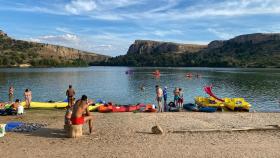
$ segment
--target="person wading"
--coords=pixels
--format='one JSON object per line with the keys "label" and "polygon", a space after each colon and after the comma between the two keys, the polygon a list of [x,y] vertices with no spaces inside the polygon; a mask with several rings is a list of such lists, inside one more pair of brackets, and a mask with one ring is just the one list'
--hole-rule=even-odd
{"label": "person wading", "polygon": [[9,102],[12,103],[13,102],[14,94],[14,88],[15,87],[11,86],[10,85],[8,94],[9,96]]}
{"label": "person wading", "polygon": [[75,94],[75,91],[72,87],[72,85],[69,85],[69,87],[66,92],[66,94],[68,102],[68,106],[71,107],[72,107]]}
{"label": "person wading", "polygon": [[28,108],[29,110],[30,106],[32,99],[32,93],[30,89],[26,89],[24,93],[24,96],[26,104],[26,108]]}

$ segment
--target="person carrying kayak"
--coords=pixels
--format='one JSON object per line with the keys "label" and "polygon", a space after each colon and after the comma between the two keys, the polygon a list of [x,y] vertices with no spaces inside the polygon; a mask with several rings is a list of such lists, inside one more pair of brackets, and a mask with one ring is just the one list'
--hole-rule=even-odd
{"label": "person carrying kayak", "polygon": [[68,106],[72,107],[73,106],[73,102],[75,94],[75,91],[72,87],[72,85],[69,85],[69,87],[66,92],[66,94],[68,102]]}
{"label": "person carrying kayak", "polygon": [[92,133],[93,129],[93,117],[89,111],[88,106],[92,104],[93,102],[94,101],[89,101],[86,95],[82,95],[81,99],[79,100],[73,105],[73,109],[71,117],[71,121],[72,125],[82,125],[86,122],[90,123],[89,124],[89,132]]}

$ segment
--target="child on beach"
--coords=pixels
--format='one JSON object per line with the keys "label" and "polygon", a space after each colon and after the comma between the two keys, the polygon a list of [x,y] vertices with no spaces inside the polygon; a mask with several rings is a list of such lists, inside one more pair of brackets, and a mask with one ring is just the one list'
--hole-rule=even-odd
{"label": "child on beach", "polygon": [[184,101],[183,97],[183,93],[182,88],[179,88],[179,98],[178,100],[179,108],[181,108],[182,110],[183,106],[183,101]]}
{"label": "child on beach", "polygon": [[179,88],[175,88],[174,92],[173,90],[174,96],[174,102],[176,107],[180,106],[179,105],[178,102],[179,104],[178,100],[179,102]]}
{"label": "child on beach", "polygon": [[73,108],[72,104],[73,106],[75,103],[75,98],[73,98],[73,100],[71,101],[73,101],[69,107],[69,104],[66,108],[65,119],[65,125],[71,125],[72,123],[71,124],[71,119]]}

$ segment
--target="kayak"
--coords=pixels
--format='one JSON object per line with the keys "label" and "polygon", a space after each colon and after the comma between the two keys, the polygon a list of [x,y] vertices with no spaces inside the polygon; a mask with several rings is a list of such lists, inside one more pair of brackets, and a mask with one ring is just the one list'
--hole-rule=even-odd
{"label": "kayak", "polygon": [[98,111],[102,113],[115,112],[129,112],[136,111],[140,109],[140,106],[138,105],[131,106],[127,105],[118,106],[110,105],[102,105],[98,107]]}
{"label": "kayak", "polygon": [[196,105],[191,103],[187,104],[184,104],[183,107],[185,109],[188,111],[199,111]]}
{"label": "kayak", "polygon": [[[31,102],[30,107],[33,108],[67,108],[65,107],[69,104],[66,102],[52,102],[54,103],[46,102]],[[26,103],[24,102],[22,102],[21,105],[26,108],[27,108],[26,105]]]}
{"label": "kayak", "polygon": [[105,105],[104,104],[96,103],[98,104],[91,105],[88,107],[89,111],[97,111],[99,106]]}
{"label": "kayak", "polygon": [[147,104],[144,111],[142,112],[157,112],[157,109],[154,108],[153,105],[149,104]]}
{"label": "kayak", "polygon": [[234,111],[247,111],[247,113],[250,109],[251,105],[247,102],[246,102],[244,98],[224,98],[225,102],[224,101],[224,106],[228,109]]}
{"label": "kayak", "polygon": [[201,107],[213,107],[218,109],[216,110],[222,110],[222,109],[224,106],[223,102],[215,99],[216,98],[211,97],[207,98],[208,97],[195,97],[195,104],[196,104]]}
{"label": "kayak", "polygon": [[200,112],[216,112],[217,111],[217,107],[198,107],[194,104],[190,103],[189,104],[185,104],[184,103],[183,108],[189,111]]}

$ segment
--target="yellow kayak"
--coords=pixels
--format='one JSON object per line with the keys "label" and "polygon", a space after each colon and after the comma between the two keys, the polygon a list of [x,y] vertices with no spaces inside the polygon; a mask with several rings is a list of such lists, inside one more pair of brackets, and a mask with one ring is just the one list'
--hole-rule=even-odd
{"label": "yellow kayak", "polygon": [[102,105],[104,104],[96,103],[98,104],[92,105],[88,107],[89,111],[97,111],[97,108]]}
{"label": "yellow kayak", "polygon": [[246,102],[244,98],[224,98],[225,102],[224,101],[224,106],[229,109],[233,111],[249,111],[251,106],[248,102]]}
{"label": "yellow kayak", "polygon": [[[66,102],[52,102],[54,103],[46,102],[31,102],[30,107],[33,108],[64,108],[69,104]],[[22,106],[26,108],[26,103],[24,102],[20,103],[22,104]]]}
{"label": "yellow kayak", "polygon": [[[31,108],[47,108],[45,109],[54,108],[66,108],[67,105],[68,107],[68,103],[66,102],[55,102],[51,103],[47,102],[31,102]],[[98,107],[104,104],[98,104],[100,103],[96,104],[93,107],[92,105],[88,107],[89,109],[89,111],[93,111],[97,110]],[[24,102],[20,103],[22,104],[22,106],[26,108],[26,103]]]}
{"label": "yellow kayak", "polygon": [[219,101],[212,97],[202,97],[198,96],[200,97],[195,97],[195,104],[199,105],[197,106],[206,107],[214,107],[218,109],[216,110],[222,110],[224,106],[223,102]]}

